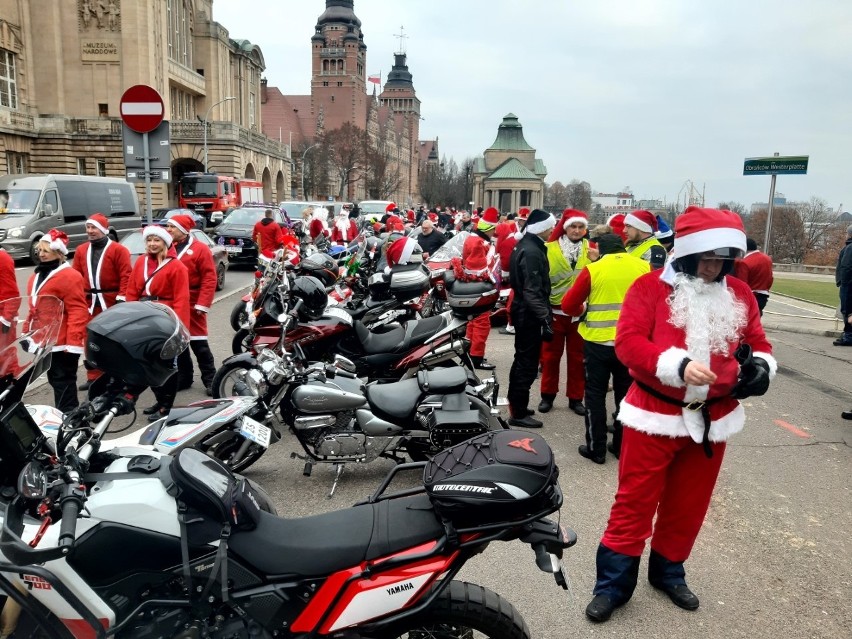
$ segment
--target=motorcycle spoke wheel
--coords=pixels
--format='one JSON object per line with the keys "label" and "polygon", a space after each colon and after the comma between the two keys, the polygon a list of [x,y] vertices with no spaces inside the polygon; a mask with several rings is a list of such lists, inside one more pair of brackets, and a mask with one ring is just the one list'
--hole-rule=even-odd
{"label": "motorcycle spoke wheel", "polygon": [[250,397],[257,397],[259,394],[259,390],[254,382],[247,377],[251,369],[239,364],[238,366],[224,366],[217,370],[212,383],[213,393],[214,398],[235,397],[239,396]]}
{"label": "motorcycle spoke wheel", "polygon": [[530,635],[526,623],[515,608],[498,594],[475,584],[453,581],[425,612],[404,620],[375,634],[376,639],[529,639]]}

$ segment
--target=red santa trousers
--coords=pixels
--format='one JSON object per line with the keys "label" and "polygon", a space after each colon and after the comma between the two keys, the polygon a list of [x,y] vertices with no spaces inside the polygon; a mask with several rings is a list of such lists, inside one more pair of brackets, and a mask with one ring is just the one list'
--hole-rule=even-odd
{"label": "red santa trousers", "polygon": [[[612,551],[637,558],[642,554],[646,541],[650,536],[652,549],[672,562],[683,562],[688,558],[701,527],[709,505],[726,447],[725,442],[711,443],[713,456],[708,459],[701,444],[688,437],[672,437],[647,434],[624,425],[619,466],[617,491],[607,527],[601,543]],[[655,512],[657,516],[652,535],[652,523]]]}
{"label": "red santa trousers", "polygon": [[559,372],[563,351],[566,355],[566,396],[572,400],[583,400],[585,388],[585,377],[583,361],[584,341],[578,332],[579,322],[572,322],[569,316],[553,313],[553,326],[554,338],[549,342],[543,342],[541,352],[542,375],[541,380],[541,395],[557,395],[559,391]]}
{"label": "red santa trousers", "polygon": [[490,313],[486,312],[476,317],[468,323],[466,330],[466,337],[471,343],[469,355],[476,357],[483,357],[485,353],[486,343],[491,330],[490,319]]}

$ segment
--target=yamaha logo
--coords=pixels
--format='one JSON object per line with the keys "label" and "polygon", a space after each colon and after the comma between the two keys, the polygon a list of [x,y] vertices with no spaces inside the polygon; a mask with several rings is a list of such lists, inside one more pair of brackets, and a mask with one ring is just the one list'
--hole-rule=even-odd
{"label": "yamaha logo", "polygon": [[414,585],[408,581],[403,583],[386,589],[388,595],[393,595],[410,590],[414,590]]}

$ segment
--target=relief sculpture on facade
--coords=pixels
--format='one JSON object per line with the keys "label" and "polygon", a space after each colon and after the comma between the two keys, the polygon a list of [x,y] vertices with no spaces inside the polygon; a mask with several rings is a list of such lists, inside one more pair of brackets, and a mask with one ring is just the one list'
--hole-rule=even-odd
{"label": "relief sculpture on facade", "polygon": [[120,0],[78,0],[79,6],[79,12],[82,30],[96,29],[114,32],[121,30],[120,13]]}

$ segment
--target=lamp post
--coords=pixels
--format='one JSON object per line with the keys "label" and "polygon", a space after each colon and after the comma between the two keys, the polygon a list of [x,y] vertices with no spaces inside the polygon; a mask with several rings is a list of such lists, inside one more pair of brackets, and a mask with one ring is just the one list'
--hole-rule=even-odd
{"label": "lamp post", "polygon": [[305,172],[304,169],[305,160],[307,152],[313,148],[319,145],[319,143],[314,143],[305,149],[302,154],[301,167],[301,185],[302,197],[307,200],[305,192],[304,175]]}
{"label": "lamp post", "polygon": [[204,118],[202,122],[204,129],[204,172],[207,172],[208,162],[208,153],[207,128],[208,118],[213,108],[227,101],[236,99],[236,96],[228,96],[211,105],[207,110]]}

